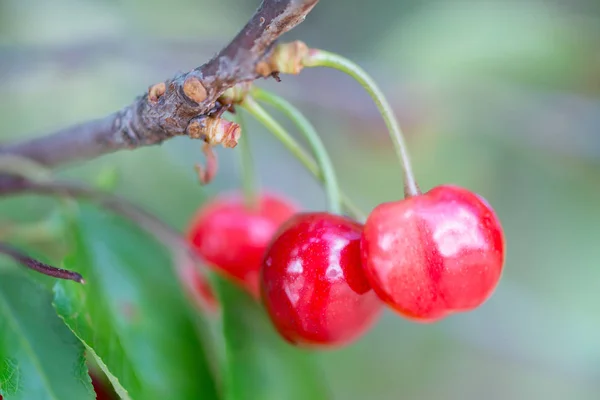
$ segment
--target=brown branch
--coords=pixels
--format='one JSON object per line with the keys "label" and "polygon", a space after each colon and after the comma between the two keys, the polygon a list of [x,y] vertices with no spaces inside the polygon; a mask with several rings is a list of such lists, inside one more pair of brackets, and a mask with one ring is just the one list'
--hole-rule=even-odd
{"label": "brown branch", "polygon": [[85,283],[83,277],[79,274],[75,272],[54,267],[34,259],[26,255],[14,247],[6,243],[0,242],[0,253],[10,257],[20,264],[26,267],[48,276],[54,277],[56,278],[75,281],[79,283]]}
{"label": "brown branch", "polygon": [[[191,265],[195,266],[195,270],[204,275],[207,271],[205,261],[201,258],[182,234],[172,227],[142,208],[118,196],[100,191],[84,185],[61,181],[34,181],[21,176],[11,175],[3,175],[0,180],[0,196],[10,196],[28,194],[32,194],[56,196],[64,196],[88,201],[125,218],[133,222],[155,238],[159,242],[169,249],[173,257],[177,276],[183,286],[189,288],[189,271],[187,266]],[[212,310],[213,306],[207,298],[196,296],[194,291],[188,289],[188,293],[205,310]],[[0,242],[0,253],[2,248]]]}
{"label": "brown branch", "polygon": [[[179,232],[148,212],[118,196],[103,192],[81,184],[58,181],[47,181],[40,182],[13,175],[3,175],[0,181],[0,196],[20,195],[29,193],[43,195],[65,196],[89,201],[133,221],[152,235],[159,241],[163,243],[169,248],[181,248],[194,257],[197,257],[191,248]],[[199,264],[201,260],[197,260]]]}
{"label": "brown branch", "polygon": [[0,146],[0,154],[10,154],[28,158],[50,167],[71,162],[90,159],[115,151],[157,144],[176,136],[186,135],[191,120],[200,116],[212,114],[219,105],[217,100],[225,90],[237,84],[257,79],[256,65],[268,57],[272,46],[279,37],[300,23],[319,0],[263,0],[260,6],[247,24],[229,44],[207,63],[193,70],[151,87],[149,92],[137,98],[132,104],[106,117],[82,123],[33,140]]}

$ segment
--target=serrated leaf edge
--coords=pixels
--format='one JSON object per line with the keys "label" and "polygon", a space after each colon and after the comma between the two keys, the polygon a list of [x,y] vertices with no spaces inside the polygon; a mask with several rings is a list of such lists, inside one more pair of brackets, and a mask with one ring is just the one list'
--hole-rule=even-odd
{"label": "serrated leaf edge", "polygon": [[[111,373],[107,366],[103,361],[101,357],[97,354],[91,346],[76,333],[66,321],[64,317],[60,314],[59,314],[57,309],[57,314],[69,329],[85,347],[92,355],[113,386],[113,387],[119,396],[122,400],[132,400],[127,391],[122,385],[116,376]],[[55,303],[53,301],[53,305],[56,311]]]}
{"label": "serrated leaf edge", "polygon": [[0,291],[0,307],[3,308],[6,314],[8,322],[12,325],[16,332],[20,332],[19,336],[26,352],[31,358],[32,362],[35,366],[44,385],[47,389],[50,396],[54,399],[59,400],[54,391],[42,367],[38,357],[33,350],[30,342],[27,338],[27,336],[14,315],[11,311],[5,296]]}

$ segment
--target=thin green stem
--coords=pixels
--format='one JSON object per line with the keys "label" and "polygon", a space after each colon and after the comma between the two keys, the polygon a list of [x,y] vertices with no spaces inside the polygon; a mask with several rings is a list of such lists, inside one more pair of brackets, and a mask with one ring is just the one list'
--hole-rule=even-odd
{"label": "thin green stem", "polygon": [[337,214],[341,213],[341,202],[339,185],[332,161],[319,135],[308,119],[294,106],[284,99],[274,94],[256,87],[253,87],[250,93],[256,100],[264,102],[270,105],[281,112],[294,123],[311,148],[322,174],[329,204],[329,212]]}
{"label": "thin green stem", "polygon": [[380,112],[390,133],[391,138],[397,155],[402,165],[404,176],[404,189],[405,197],[415,196],[421,193],[413,173],[411,162],[403,134],[395,117],[392,109],[382,92],[372,78],[360,67],[353,62],[339,55],[327,51],[314,49],[310,51],[308,56],[304,58],[303,63],[304,67],[326,67],[339,70],[349,75],[359,82],[363,88],[367,91],[374,101]]}
{"label": "thin green stem", "polygon": [[239,141],[240,145],[239,157],[242,181],[242,187],[247,208],[253,208],[257,206],[258,190],[258,186],[254,164],[252,154],[249,137],[244,120],[244,118],[241,112],[236,112],[236,121],[241,128],[242,134]]}
{"label": "thin green stem", "polygon": [[[250,96],[246,96],[245,101],[239,106],[247,111],[270,131],[305,167],[313,175],[322,182],[324,182],[324,177],[318,165],[312,157],[272,116]],[[364,213],[356,206],[352,202],[345,194],[341,193],[340,196],[345,209],[357,219],[364,221],[365,217]]]}

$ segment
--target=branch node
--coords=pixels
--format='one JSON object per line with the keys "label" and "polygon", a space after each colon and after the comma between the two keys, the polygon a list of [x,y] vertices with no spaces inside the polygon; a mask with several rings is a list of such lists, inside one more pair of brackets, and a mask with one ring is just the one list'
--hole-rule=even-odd
{"label": "branch node", "polygon": [[[160,144],[169,139],[185,134],[189,124],[189,136],[202,138],[210,143],[219,143],[226,147],[234,147],[241,133],[238,126],[223,121],[218,122],[221,113],[227,110],[234,111],[227,102],[220,103],[219,99],[226,90],[240,83],[254,81],[260,77],[277,79],[277,73],[299,73],[306,45],[301,42],[275,46],[276,41],[284,34],[302,22],[319,0],[262,0],[261,4],[249,21],[224,48],[206,63],[184,74],[178,74],[173,78],[150,86],[145,93],[128,106],[103,118],[83,122],[57,131],[46,136],[13,144],[0,144],[0,154],[11,154],[34,160],[48,167],[53,167],[76,161],[88,160],[116,151]],[[217,119],[210,122],[220,127],[215,131],[206,131],[199,122],[189,121],[201,115]],[[231,99],[240,100],[241,95],[234,94]]]}
{"label": "branch node", "polygon": [[272,72],[272,68],[268,61],[261,61],[259,62],[258,62],[255,69],[256,69],[256,73],[260,76],[265,77],[269,77]]}
{"label": "branch node", "polygon": [[224,119],[211,117],[202,115],[192,119],[187,127],[186,132],[191,139],[201,139],[212,146],[220,144],[227,148],[232,148],[236,146],[241,135],[241,127],[236,123]]}
{"label": "branch node", "polygon": [[277,78],[273,75],[278,73],[293,74],[295,75],[300,73],[304,67],[303,62],[309,53],[309,48],[303,41],[295,41],[288,43],[282,43],[277,45],[269,57],[265,60],[258,62],[255,68],[258,75],[265,77],[273,76],[277,81]]}
{"label": "branch node", "polygon": [[241,103],[244,99],[250,90],[252,86],[252,82],[242,82],[226,90],[219,99],[219,102],[225,105],[229,105]]}
{"label": "branch node", "polygon": [[166,92],[166,86],[165,82],[160,82],[150,87],[148,93],[148,100],[153,103],[157,102],[160,97]]}
{"label": "branch node", "polygon": [[186,97],[190,100],[198,104],[202,103],[207,97],[207,90],[199,79],[192,75],[186,78],[183,84],[183,92]]}

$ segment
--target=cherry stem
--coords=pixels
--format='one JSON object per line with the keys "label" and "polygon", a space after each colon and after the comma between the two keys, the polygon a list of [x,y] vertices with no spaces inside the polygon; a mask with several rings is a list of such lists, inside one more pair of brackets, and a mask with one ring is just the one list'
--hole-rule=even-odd
{"label": "cherry stem", "polygon": [[85,283],[84,279],[79,273],[54,267],[34,259],[24,254],[19,250],[5,243],[0,243],[0,253],[1,253],[10,257],[22,265],[45,275],[66,280],[72,280],[79,283]]}
{"label": "cherry stem", "polygon": [[247,208],[254,209],[257,205],[258,193],[258,187],[256,175],[249,138],[244,118],[241,112],[236,112],[236,121],[241,128],[242,134],[238,142],[241,148],[239,152],[239,156],[242,178],[242,187]]}
{"label": "cherry stem", "polygon": [[322,174],[329,204],[329,211],[334,214],[341,214],[341,198],[339,185],[332,161],[319,135],[308,119],[293,105],[284,99],[270,92],[254,87],[249,92],[255,99],[270,105],[281,112],[294,123],[309,145],[314,155]]}
{"label": "cherry stem", "polygon": [[388,129],[398,157],[402,166],[404,175],[404,193],[405,197],[418,196],[421,192],[415,178],[403,134],[395,117],[392,109],[382,92],[374,81],[363,69],[353,62],[339,55],[322,50],[315,49],[311,49],[308,54],[303,60],[304,67],[326,67],[336,69],[349,75],[361,84],[362,87],[367,91],[374,101],[382,116]]}
{"label": "cherry stem", "polygon": [[[239,105],[246,110],[269,130],[313,175],[322,182],[324,182],[324,176],[319,166],[312,157],[273,117],[250,96],[246,96],[243,102]],[[342,192],[340,192],[340,199],[346,210],[355,218],[362,221],[366,218],[364,213]]]}

